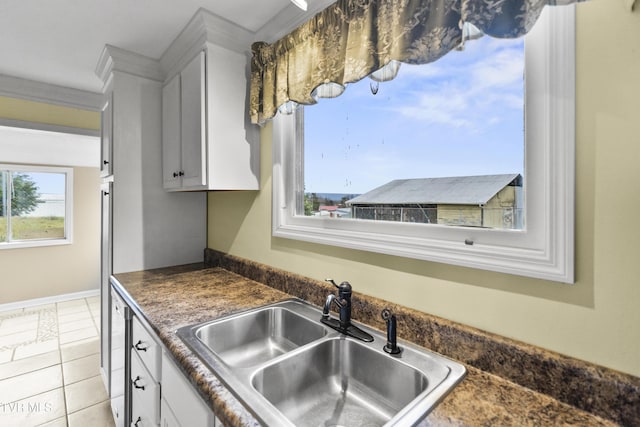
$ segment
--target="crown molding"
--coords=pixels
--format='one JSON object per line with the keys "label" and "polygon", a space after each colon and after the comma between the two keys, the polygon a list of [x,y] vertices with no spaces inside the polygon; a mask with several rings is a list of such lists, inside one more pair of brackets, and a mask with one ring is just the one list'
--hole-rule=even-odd
{"label": "crown molding", "polygon": [[160,59],[161,66],[167,81],[174,75],[208,43],[212,43],[230,50],[242,53],[248,53],[251,49],[251,44],[254,38],[254,33],[200,7],[185,27],[167,49]]}
{"label": "crown molding", "polygon": [[141,77],[162,82],[164,78],[159,61],[136,53],[107,44],[104,48],[99,58],[95,71],[96,75],[104,82],[105,87],[108,85],[111,74],[115,71],[122,72]]}
{"label": "crown molding", "polygon": [[68,107],[94,111],[100,111],[103,103],[103,94],[61,86],[0,74],[0,96],[3,96],[31,101],[40,102]]}

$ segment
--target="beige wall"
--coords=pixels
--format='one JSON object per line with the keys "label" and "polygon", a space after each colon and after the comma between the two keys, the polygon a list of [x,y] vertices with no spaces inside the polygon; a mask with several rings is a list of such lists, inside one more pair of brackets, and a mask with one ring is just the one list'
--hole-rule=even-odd
{"label": "beige wall", "polygon": [[640,376],[640,226],[628,213],[640,211],[640,113],[640,12],[625,12],[622,1],[595,0],[578,5],[577,90],[577,149],[576,284],[569,285],[434,263],[343,249],[271,237],[271,126],[262,130],[262,179],[260,192],[218,192],[209,194],[208,246],[217,249],[318,279],[329,277],[352,282],[354,291],[375,296],[565,354]]}
{"label": "beige wall", "polygon": [[7,119],[28,121],[47,124],[88,129],[96,130],[100,130],[100,115],[94,112],[80,109],[61,106],[56,106],[44,103],[24,100],[0,96],[0,118]]}
{"label": "beige wall", "polygon": [[[98,168],[74,167],[74,206],[73,243],[69,245],[31,248],[0,250],[0,270],[2,274],[0,281],[0,304],[46,297],[95,289],[99,289],[100,271],[100,181]],[[0,118],[35,122],[89,129],[99,129],[100,117],[98,113],[3,97],[0,97]]]}

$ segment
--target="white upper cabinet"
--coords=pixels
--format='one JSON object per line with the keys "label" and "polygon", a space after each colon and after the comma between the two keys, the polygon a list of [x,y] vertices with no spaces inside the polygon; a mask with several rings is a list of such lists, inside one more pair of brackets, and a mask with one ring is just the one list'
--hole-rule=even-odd
{"label": "white upper cabinet", "polygon": [[200,52],[183,70],[169,81],[163,88],[163,176],[164,188],[168,190],[195,189],[206,189],[207,166],[205,161],[207,153],[206,136],[205,52]]}
{"label": "white upper cabinet", "polygon": [[[206,30],[206,40],[193,46],[183,44],[179,37],[166,53],[162,60],[171,64],[163,90],[163,167],[163,185],[166,191],[222,190],[259,190],[259,133],[257,127],[249,122],[247,106],[250,39],[248,35],[241,34],[230,43],[228,37],[240,34],[241,28],[227,28],[225,33],[221,33],[221,26],[214,16],[203,13],[182,34],[201,31],[203,27],[216,27],[216,35]],[[180,58],[172,62],[171,57]]]}

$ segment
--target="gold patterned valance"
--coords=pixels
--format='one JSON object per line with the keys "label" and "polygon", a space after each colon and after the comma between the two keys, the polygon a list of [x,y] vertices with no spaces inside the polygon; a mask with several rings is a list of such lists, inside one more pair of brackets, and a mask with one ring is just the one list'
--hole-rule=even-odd
{"label": "gold patterned valance", "polygon": [[490,36],[515,38],[525,34],[531,29],[545,5],[568,4],[579,0],[339,0],[282,39],[270,44],[259,42],[252,46],[250,115],[253,123],[263,123],[274,117],[279,107],[293,103],[313,105],[320,89],[331,92],[334,96],[342,92],[344,85],[360,80],[393,61],[415,64],[424,64],[434,61],[462,43],[464,23],[471,24]]}

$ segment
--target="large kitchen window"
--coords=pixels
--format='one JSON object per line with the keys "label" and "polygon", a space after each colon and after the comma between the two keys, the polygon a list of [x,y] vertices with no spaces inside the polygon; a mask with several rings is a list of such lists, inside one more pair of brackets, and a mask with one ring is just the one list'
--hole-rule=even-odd
{"label": "large kitchen window", "polygon": [[71,168],[18,165],[0,165],[0,249],[66,244],[71,242],[72,190],[73,172]]}
{"label": "large kitchen window", "polygon": [[[273,234],[277,236],[571,283],[573,279],[573,237],[575,89],[575,15],[574,6],[546,8],[532,31],[524,38],[524,55],[518,70],[518,51],[522,53],[522,40],[503,41],[491,39],[471,41],[464,52],[451,52],[441,61],[423,66],[402,66],[396,80],[375,85],[366,80],[349,86],[343,95],[289,115],[279,115],[274,119]],[[429,86],[429,74],[435,83],[439,71],[446,68],[445,60],[463,62],[463,55],[488,48],[504,69],[480,76],[475,83],[494,90],[473,93],[477,86],[461,91],[451,81]],[[437,200],[411,200],[427,185],[447,178],[468,178],[464,196],[477,196],[480,177],[504,192],[497,206],[488,206],[486,201],[471,198],[463,208],[447,199],[445,190],[441,206]],[[469,83],[482,72],[479,65],[462,76]],[[397,132],[386,137],[379,129],[382,120]],[[447,120],[452,127],[447,133],[436,129]],[[416,144],[417,140],[438,138],[435,144]],[[329,138],[333,143],[315,144],[316,138]],[[473,128],[469,136],[457,131],[464,127]],[[394,183],[415,180],[407,186],[394,187]],[[473,110],[462,110],[464,104],[473,104]],[[523,93],[517,95],[518,75]],[[378,108],[368,116],[361,112]],[[412,79],[402,81],[402,72]],[[509,88],[496,86],[502,80]],[[400,87],[410,81],[413,88]],[[391,99],[406,91],[402,99]],[[508,192],[510,206],[504,206]],[[352,111],[359,101],[362,108]]]}

